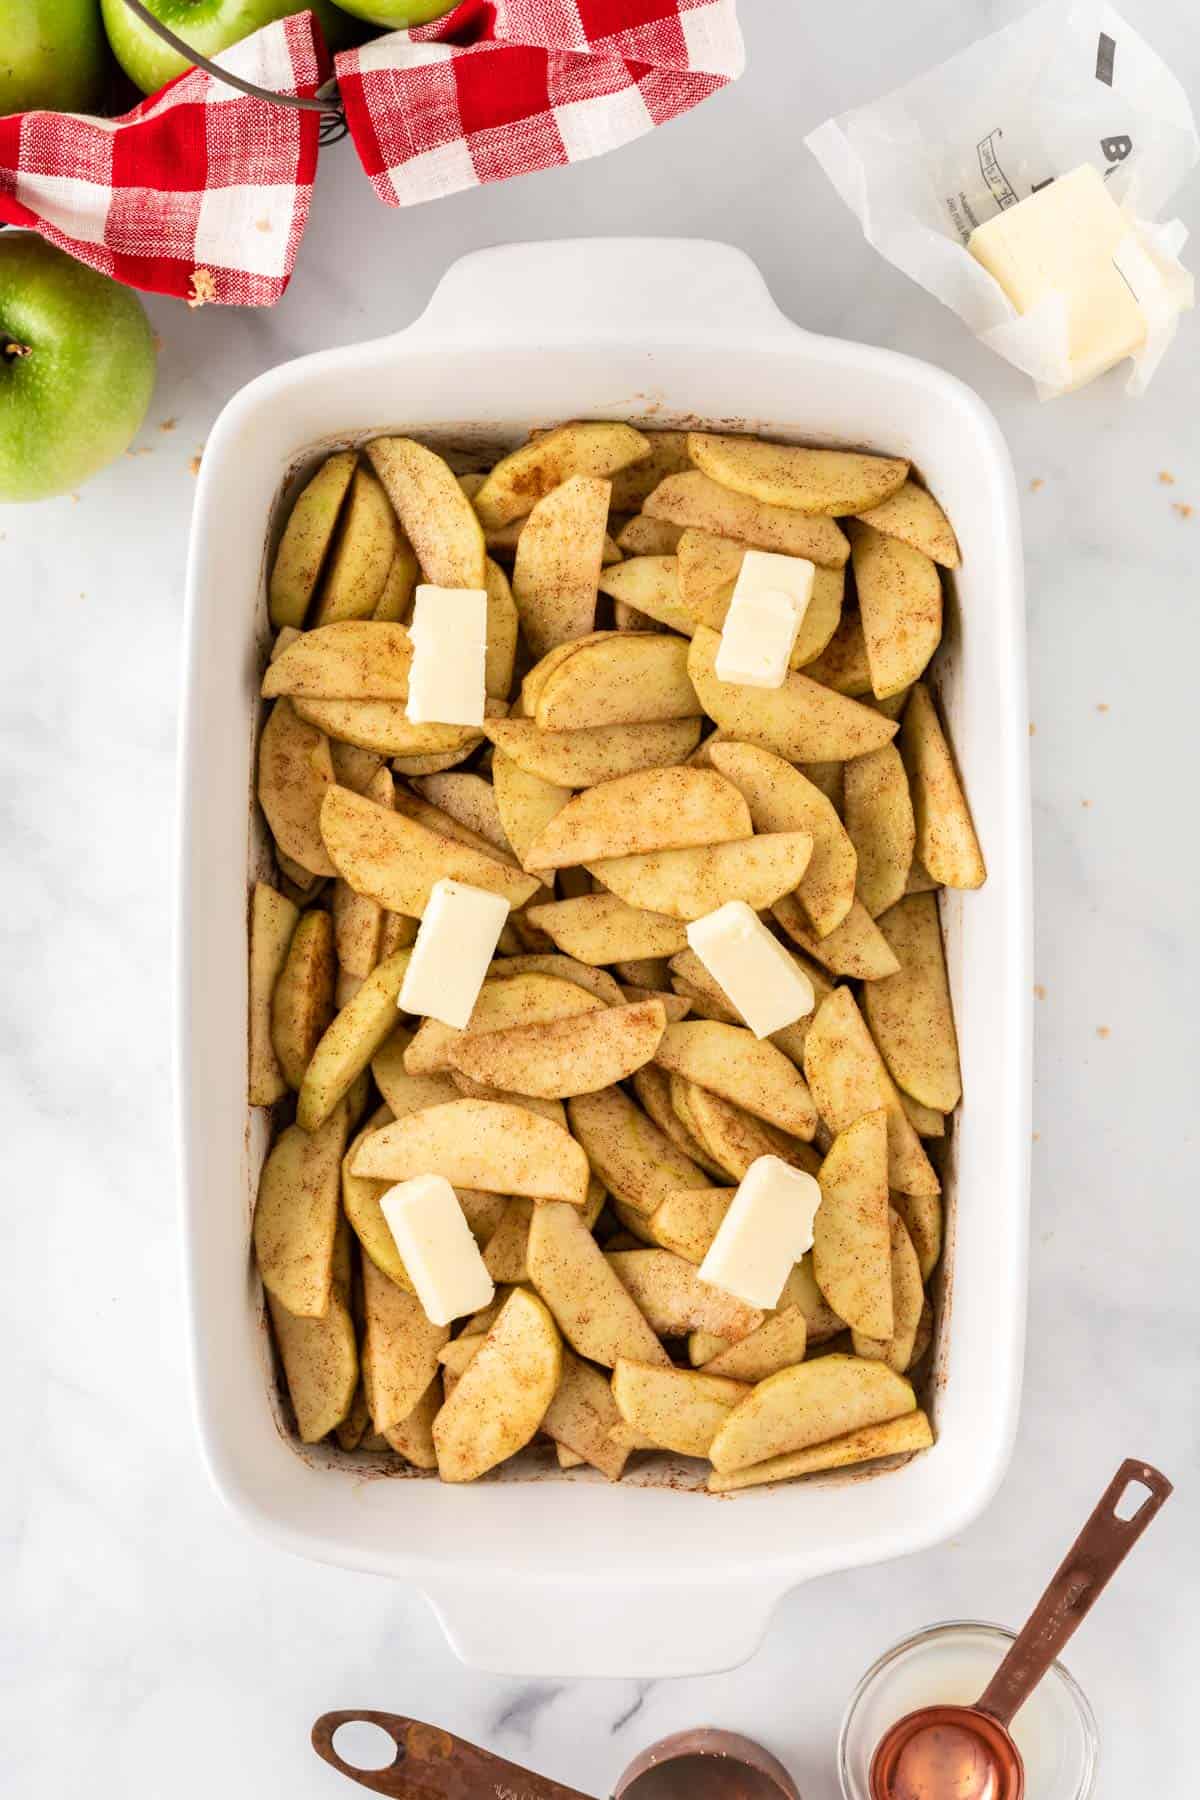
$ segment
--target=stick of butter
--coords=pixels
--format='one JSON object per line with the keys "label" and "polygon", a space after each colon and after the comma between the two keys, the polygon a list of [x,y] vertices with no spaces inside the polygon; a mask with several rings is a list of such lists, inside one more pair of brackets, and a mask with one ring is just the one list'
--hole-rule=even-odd
{"label": "stick of butter", "polygon": [[503,897],[445,877],[433,883],[398,997],[398,1010],[433,1018],[461,1030],[467,1027],[508,914],[509,904]]}
{"label": "stick of butter", "polygon": [[801,557],[750,550],[744,556],[723,626],[715,661],[715,673],[719,681],[770,689],[781,688],[787,674],[790,655],[811,597],[816,565]]}
{"label": "stick of butter", "polygon": [[423,583],[416,588],[413,617],[409,630],[413,651],[409,677],[406,716],[412,723],[481,726],[485,715],[485,670],[487,639],[487,593],[483,590],[445,588]]}
{"label": "stick of butter", "polygon": [[419,1301],[431,1324],[444,1326],[491,1303],[495,1289],[452,1185],[441,1175],[421,1175],[395,1185],[380,1196],[380,1206]]}
{"label": "stick of butter", "polygon": [[814,1011],[815,995],[808,977],[746,902],[735,899],[686,926],[687,942],[757,1038],[764,1038]]}
{"label": "stick of butter", "polygon": [[995,278],[1021,315],[1054,293],[1060,296],[1066,307],[1068,368],[1062,392],[1083,385],[1141,348],[1147,336],[1147,317],[1139,296],[1118,263],[1117,253],[1134,228],[1111,196],[1097,170],[1087,163],[1062,176],[973,230],[966,246],[972,256]]}
{"label": "stick of butter", "polygon": [[698,1271],[699,1279],[734,1295],[756,1308],[775,1308],[792,1268],[813,1245],[813,1221],[822,1198],[817,1179],[771,1155],[756,1157],[742,1180]]}

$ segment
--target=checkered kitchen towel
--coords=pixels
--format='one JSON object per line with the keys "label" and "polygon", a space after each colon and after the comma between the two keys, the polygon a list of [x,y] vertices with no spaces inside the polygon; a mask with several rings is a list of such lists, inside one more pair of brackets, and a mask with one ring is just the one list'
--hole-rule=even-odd
{"label": "checkered kitchen towel", "polygon": [[[390,34],[336,58],[338,88],[359,158],[382,200],[408,205],[490,181],[581,160],[620,146],[692,107],[740,74],[745,60],[734,0],[466,0],[430,26]],[[267,305],[287,287],[307,219],[319,144],[320,116],[247,96],[194,69],[118,120],[39,112],[0,119],[0,220],[34,228],[70,253],[130,286],[204,302]],[[221,55],[220,65],[260,87],[310,97],[330,74],[326,53],[311,13],[272,24]]]}
{"label": "checkered kitchen towel", "polygon": [[691,108],[743,72],[744,52],[734,0],[464,0],[451,14],[429,26],[392,34],[337,57],[339,88],[358,153],[379,197],[392,205],[409,205],[487,182],[578,161],[615,149]]}
{"label": "checkered kitchen towel", "polygon": [[[245,95],[194,68],[118,120],[49,112],[0,117],[0,220],[33,228],[70,254],[129,286],[203,302],[269,306],[286,288],[305,227],[317,159],[320,116]],[[222,65],[252,83],[282,93],[312,95],[331,72],[322,40],[308,12],[265,28],[221,55]]]}

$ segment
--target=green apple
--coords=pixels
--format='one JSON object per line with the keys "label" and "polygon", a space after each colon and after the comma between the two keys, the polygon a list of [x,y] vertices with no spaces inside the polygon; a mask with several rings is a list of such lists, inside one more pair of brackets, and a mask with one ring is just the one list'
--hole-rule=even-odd
{"label": "green apple", "polygon": [[369,23],[393,29],[406,28],[426,23],[450,12],[459,0],[337,0],[343,10]]}
{"label": "green apple", "polygon": [[[144,0],[149,12],[197,51],[209,58],[263,27],[298,12],[313,10],[332,48],[340,47],[354,27],[332,0]],[[126,6],[125,0],[99,0],[112,51],[131,80],[144,92],[152,94],[191,65],[160,38]]]}
{"label": "green apple", "polygon": [[96,108],[101,97],[107,68],[107,53],[98,0],[0,0],[0,115],[37,109],[85,112]]}
{"label": "green apple", "polygon": [[144,309],[135,294],[30,233],[11,230],[0,234],[0,502],[31,501],[72,490],[122,453],[137,432],[148,407],[157,376],[154,341]]}

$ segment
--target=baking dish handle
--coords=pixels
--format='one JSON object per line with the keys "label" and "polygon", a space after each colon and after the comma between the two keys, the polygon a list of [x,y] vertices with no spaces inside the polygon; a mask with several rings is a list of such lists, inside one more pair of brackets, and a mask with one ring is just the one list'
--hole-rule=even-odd
{"label": "baking dish handle", "polygon": [[781,1591],[779,1586],[729,1581],[715,1585],[604,1582],[603,1586],[572,1586],[569,1579],[547,1584],[436,1583],[424,1590],[455,1654],[469,1667],[487,1672],[531,1678],[659,1678],[710,1674],[737,1667],[750,1658],[762,1642]]}
{"label": "baking dish handle", "polygon": [[690,340],[707,331],[726,340],[735,333],[738,341],[805,334],[776,305],[756,264],[742,250],[713,240],[656,238],[586,238],[504,245],[466,255],[449,268],[410,333],[451,344],[460,337],[478,344],[482,319],[486,321],[489,340],[502,348],[511,337],[528,346],[532,329],[541,342],[595,344],[609,338],[677,339],[684,323]]}

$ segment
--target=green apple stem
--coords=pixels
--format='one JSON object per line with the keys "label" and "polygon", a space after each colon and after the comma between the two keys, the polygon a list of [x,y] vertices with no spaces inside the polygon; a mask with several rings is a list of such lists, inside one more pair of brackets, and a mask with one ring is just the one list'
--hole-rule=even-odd
{"label": "green apple stem", "polygon": [[3,346],[3,354],[6,360],[11,361],[30,356],[32,352],[31,346],[11,341],[6,341]]}

